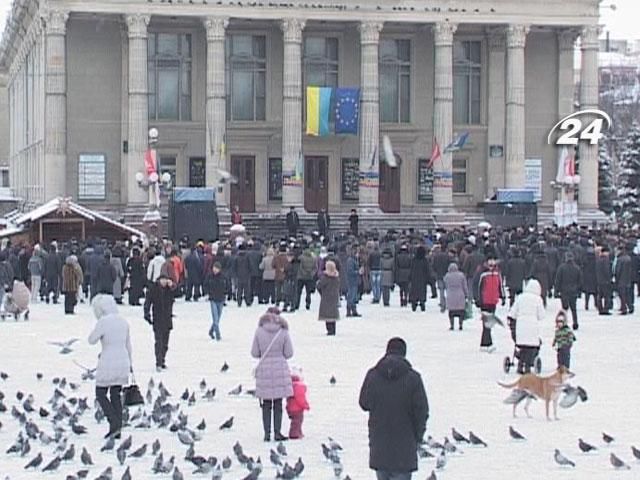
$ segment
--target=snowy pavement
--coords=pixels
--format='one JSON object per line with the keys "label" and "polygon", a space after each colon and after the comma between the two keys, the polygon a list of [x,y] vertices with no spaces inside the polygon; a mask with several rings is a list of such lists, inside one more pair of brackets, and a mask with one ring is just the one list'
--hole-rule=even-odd
{"label": "snowy pavement", "polygon": [[[319,298],[314,296],[311,310],[287,314],[295,353],[290,364],[303,367],[311,409],[303,422],[304,440],[286,442],[291,465],[301,455],[306,466],[303,478],[318,480],[335,478],[332,467],[323,457],[320,445],[329,435],[342,443],[344,472],[354,480],[376,478],[368,468],[367,415],[358,408],[358,392],[366,372],[382,355],[389,337],[399,335],[408,342],[408,359],[424,378],[430,405],[427,433],[440,441],[454,428],[467,435],[470,429],[488,443],[488,449],[463,447],[464,454],[450,456],[445,470],[436,474],[442,479],[585,479],[640,478],[640,462],[632,458],[630,446],[640,447],[640,416],[635,405],[640,395],[637,315],[600,317],[593,311],[580,311],[580,328],[572,354],[573,384],[585,387],[590,399],[568,410],[559,409],[560,421],[547,422],[542,401],[532,403],[533,418],[511,418],[511,407],[501,402],[510,393],[495,383],[506,378],[502,371],[503,358],[514,351],[507,329],[493,329],[497,351],[490,355],[479,351],[480,325],[478,320],[466,322],[464,331],[449,331],[447,317],[439,313],[436,300],[428,300],[426,314],[399,308],[396,290],[391,308],[372,305],[366,296],[359,308],[364,317],[340,320],[336,337],[326,337],[324,325],[316,320]],[[224,310],[221,324],[222,342],[214,342],[207,336],[210,320],[209,302],[187,303],[180,299],[173,309],[176,315],[167,358],[168,370],[158,375],[154,370],[152,329],[142,318],[142,308],[119,307],[131,326],[135,374],[144,395],[150,375],[163,382],[173,395],[170,400],[176,403],[185,387],[200,394],[199,383],[204,377],[209,387],[218,388],[214,402],[200,400],[191,408],[181,401],[193,429],[204,417],[207,427],[202,440],[196,443],[196,454],[233,457],[230,447],[239,440],[247,455],[262,457],[265,468],[260,478],[275,478],[275,470],[268,461],[270,444],[262,443],[261,413],[256,399],[243,394],[237,398],[226,393],[238,385],[253,389],[251,371],[255,361],[248,355],[258,318],[265,309],[262,304],[240,309],[232,303]],[[36,410],[52,396],[52,378],[64,376],[82,386],[74,395],[88,396],[93,407],[93,382],[80,382],[81,371],[72,360],[93,367],[99,350],[85,341],[95,322],[88,305],[78,305],[76,316],[63,316],[63,305],[33,305],[30,322],[0,321],[0,369],[11,376],[0,384],[9,411],[16,402],[16,391],[34,394]],[[54,457],[52,448],[33,441],[31,452],[22,458],[4,453],[18,434],[18,424],[9,412],[0,413],[0,479],[64,478],[82,468],[78,459],[62,465],[54,475],[22,469],[40,451],[47,461]],[[117,480],[126,468],[118,465],[114,453],[99,453],[107,425],[94,423],[92,408],[79,422],[89,428],[89,434],[71,438],[78,451],[85,445],[95,461],[88,478],[94,478],[110,464]],[[183,458],[186,449],[169,430],[126,428],[122,438],[133,434],[133,448],[160,438],[165,458],[175,454],[181,471],[190,473],[193,469]],[[548,306],[542,353],[543,373],[555,368],[555,353],[550,346],[559,301],[555,300]],[[140,459],[127,459],[134,479],[163,477],[150,472],[153,459],[149,454]],[[71,354],[63,355],[46,341],[63,340],[79,336]],[[563,469],[553,462],[555,447],[577,464],[576,469]],[[632,466],[630,472],[615,471],[608,461],[612,451]],[[420,460],[420,469],[413,478],[424,480],[435,466],[434,459]],[[241,479],[248,473],[236,461],[224,478]],[[600,448],[596,453],[584,454],[577,447],[578,437]],[[512,425],[528,439],[517,443],[509,438],[508,425]],[[232,415],[236,418],[232,430],[221,432],[217,427]],[[601,437],[603,430],[615,437],[613,444],[606,447]],[[44,429],[52,429],[36,415],[31,417]],[[219,372],[225,360],[230,366],[228,373]],[[338,381],[333,387],[328,380],[333,374]],[[43,381],[36,380],[36,371],[44,374]]]}

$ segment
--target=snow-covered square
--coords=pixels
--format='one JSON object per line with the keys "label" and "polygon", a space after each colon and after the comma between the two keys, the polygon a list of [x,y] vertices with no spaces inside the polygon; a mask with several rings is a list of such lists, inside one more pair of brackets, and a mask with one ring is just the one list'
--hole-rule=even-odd
{"label": "snow-covered square", "polygon": [[[426,314],[399,307],[396,290],[390,308],[370,304],[369,295],[360,303],[362,318],[345,318],[337,323],[337,337],[326,337],[324,325],[317,321],[318,295],[314,296],[311,310],[287,314],[295,354],[289,365],[302,367],[311,407],[303,422],[304,439],[286,442],[287,460],[292,466],[301,456],[306,467],[301,477],[316,480],[335,478],[333,465],[324,458],[321,446],[331,436],[343,446],[341,478],[364,480],[376,477],[368,467],[367,415],[358,407],[358,395],[365,373],[384,353],[388,338],[401,335],[408,343],[408,359],[423,376],[430,404],[427,433],[442,443],[453,427],[467,436],[470,430],[487,442],[488,448],[461,446],[463,453],[449,455],[446,467],[435,474],[441,479],[589,479],[636,478],[640,463],[632,456],[631,445],[640,446],[640,418],[634,404],[640,396],[637,316],[598,316],[596,311],[579,309],[580,327],[572,354],[573,385],[585,387],[589,400],[559,412],[560,421],[546,421],[542,401],[532,403],[533,418],[511,418],[511,407],[503,403],[509,392],[497,385],[497,381],[516,377],[502,373],[503,358],[514,353],[508,329],[494,328],[495,353],[479,352],[480,324],[478,319],[466,321],[464,331],[449,331],[446,315],[439,312],[436,300],[428,300]],[[94,478],[111,465],[114,479],[120,479],[128,465],[133,479],[172,477],[152,474],[153,456],[149,453],[139,459],[127,458],[121,467],[114,452],[100,452],[107,426],[94,420],[94,383],[80,380],[82,371],[75,363],[94,367],[99,349],[86,343],[95,320],[88,304],[79,305],[75,316],[64,316],[62,305],[34,304],[29,322],[0,321],[0,370],[10,375],[0,385],[8,411],[0,414],[0,472],[3,479],[65,478],[83,468],[78,452],[85,446],[94,459],[87,478]],[[232,452],[232,446],[239,441],[246,455],[261,458],[264,468],[260,478],[275,478],[276,470],[268,458],[276,443],[263,443],[259,402],[250,395],[231,396],[227,393],[236,387],[253,388],[251,342],[264,305],[239,308],[231,302],[224,310],[221,324],[222,340],[218,343],[209,339],[210,313],[208,302],[187,303],[178,299],[167,359],[168,370],[156,374],[153,356],[153,332],[143,319],[142,309],[122,305],[118,310],[130,322],[135,374],[144,396],[150,378],[163,383],[171,393],[170,403],[179,403],[193,429],[204,419],[206,427],[195,447],[197,455],[233,458],[231,467],[222,478],[243,479],[248,473]],[[24,456],[4,453],[14,442],[21,427],[11,413],[12,406],[24,411],[15,393],[34,394],[35,413],[26,415],[52,436],[52,420],[39,418],[38,407],[50,408],[54,376],[79,384],[78,390],[62,389],[67,397],[88,397],[90,408],[78,421],[89,429],[85,435],[64,434],[77,451],[74,461],[64,462],[54,474],[41,473],[44,462],[39,469],[24,471],[24,466],[41,451],[46,463],[55,457],[53,444],[45,446],[38,440],[31,440],[31,451]],[[159,438],[165,460],[172,456],[186,478],[211,478],[192,474],[196,467],[184,459],[186,448],[169,429],[137,429],[134,423],[123,430],[123,438],[133,436],[133,449]],[[543,375],[556,367],[555,351],[550,347],[559,300],[552,300],[547,307],[542,351]],[[424,480],[435,467],[435,458],[421,459],[413,478]],[[71,353],[63,354],[48,341],[60,341],[78,336]],[[556,448],[576,463],[576,468],[557,466],[553,455]],[[630,471],[616,471],[610,463],[610,453],[615,453],[632,467]],[[216,387],[216,398],[207,402],[199,385],[204,378],[208,389]],[[597,446],[597,451],[585,455],[578,448],[578,438]],[[190,406],[179,398],[185,389],[196,393],[196,404]],[[509,437],[509,425],[527,438],[518,442]],[[232,415],[235,420],[231,430],[221,431],[218,427]],[[602,431],[616,438],[609,446],[602,441]],[[219,371],[226,361],[230,368],[225,372]],[[506,308],[497,311],[504,319]],[[142,407],[149,414],[152,405]]]}

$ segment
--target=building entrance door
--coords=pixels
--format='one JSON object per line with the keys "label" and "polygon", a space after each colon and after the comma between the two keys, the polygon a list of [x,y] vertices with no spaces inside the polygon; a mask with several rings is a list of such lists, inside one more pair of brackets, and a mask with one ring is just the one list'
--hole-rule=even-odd
{"label": "building entrance door", "polygon": [[255,156],[231,156],[231,172],[238,180],[236,184],[231,184],[231,207],[238,205],[241,212],[255,212]]}
{"label": "building entrance door", "polygon": [[401,162],[398,157],[398,167],[391,167],[385,162],[380,162],[379,179],[379,205],[382,211],[388,213],[400,213],[400,176]]}
{"label": "building entrance door", "polygon": [[304,207],[307,212],[318,212],[323,208],[326,210],[328,206],[328,157],[323,157],[307,156],[305,159],[304,182],[305,180],[304,197]]}

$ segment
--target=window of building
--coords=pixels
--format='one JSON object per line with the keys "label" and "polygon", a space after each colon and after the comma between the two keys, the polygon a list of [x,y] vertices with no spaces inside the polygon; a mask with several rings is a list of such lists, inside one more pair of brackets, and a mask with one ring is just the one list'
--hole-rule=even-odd
{"label": "window of building", "polygon": [[269,158],[268,165],[268,175],[269,179],[268,188],[269,201],[282,201],[282,158]]}
{"label": "window of building", "polygon": [[104,200],[106,197],[106,157],[102,154],[79,154],[78,171],[78,200]]}
{"label": "window of building", "polygon": [[234,34],[229,36],[226,46],[227,52],[227,84],[228,88],[227,113],[229,119],[237,121],[257,121],[266,119],[266,36],[259,36]]}
{"label": "window of building", "polygon": [[160,120],[187,121],[191,120],[191,91],[192,51],[190,34],[150,33],[148,37],[148,84],[149,118],[153,120]]}
{"label": "window of building", "polygon": [[9,175],[9,169],[7,168],[4,168],[0,169],[0,188],[7,188],[10,186]]}
{"label": "window of building", "polygon": [[411,42],[407,39],[382,39],[380,43],[379,77],[380,87],[380,117],[382,122],[393,123],[408,123],[410,119],[410,90],[411,78],[410,74],[411,68]]}
{"label": "window of building", "polygon": [[467,193],[467,158],[453,158],[452,163],[452,172],[453,194],[463,194]]}
{"label": "window of building", "polygon": [[344,202],[355,202],[359,200],[360,167],[358,158],[342,158],[341,175],[342,182],[341,191],[341,197]]}
{"label": "window of building", "polygon": [[423,202],[433,202],[433,186],[434,180],[433,173],[433,169],[430,165],[430,159],[422,158],[418,160],[418,174],[417,178],[418,186],[417,190],[418,194],[418,201]]}
{"label": "window of building", "polygon": [[454,120],[454,124],[480,124],[481,83],[481,41],[455,41],[453,48],[453,98]]}
{"label": "window of building", "polygon": [[[304,38],[304,44],[303,51],[304,59],[303,80],[305,100],[303,104],[304,110],[305,124],[306,122],[306,92],[308,86],[327,87],[338,88],[339,56],[338,50],[339,46],[338,39],[333,37],[318,37],[310,36]],[[330,107],[329,114],[330,125],[334,123],[334,109]]]}

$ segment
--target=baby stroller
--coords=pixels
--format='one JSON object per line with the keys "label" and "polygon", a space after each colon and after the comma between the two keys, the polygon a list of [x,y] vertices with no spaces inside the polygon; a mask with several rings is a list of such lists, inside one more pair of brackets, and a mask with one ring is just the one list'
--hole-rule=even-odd
{"label": "baby stroller", "polygon": [[23,281],[14,281],[12,290],[6,292],[0,306],[0,319],[4,321],[10,314],[16,321],[22,316],[25,321],[29,319],[29,309],[30,291]]}
{"label": "baby stroller", "polygon": [[[520,348],[517,346],[516,337],[516,319],[509,317],[508,322],[509,328],[511,332],[511,336],[515,345],[512,357],[508,356],[504,358],[503,365],[504,372],[508,374],[512,367],[516,366],[516,359],[517,361],[517,373],[524,373],[526,366],[523,361]],[[537,347],[535,351],[535,355],[532,359],[531,365],[533,368],[536,374],[540,374],[542,367],[542,363],[539,354],[540,347]]]}

